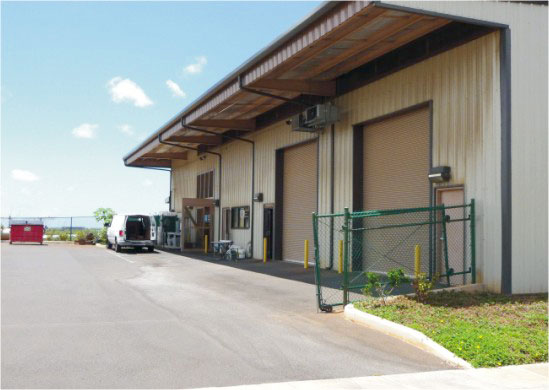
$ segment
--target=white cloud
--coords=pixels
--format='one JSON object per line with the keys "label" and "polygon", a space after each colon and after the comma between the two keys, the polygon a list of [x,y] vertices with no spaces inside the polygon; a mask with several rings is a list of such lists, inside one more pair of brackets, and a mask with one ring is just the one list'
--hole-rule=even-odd
{"label": "white cloud", "polygon": [[71,185],[72,186],[68,186],[66,189],[67,192],[73,192],[75,189],[75,187]]}
{"label": "white cloud", "polygon": [[142,184],[143,186],[148,187],[152,186],[153,184],[153,182],[151,180],[147,179],[143,181]]}
{"label": "white cloud", "polygon": [[117,127],[123,133],[129,136],[132,136],[134,133],[134,131],[131,125],[127,124],[123,124]]}
{"label": "white cloud", "polygon": [[14,169],[11,171],[11,175],[14,180],[21,181],[30,182],[39,180],[39,179],[37,175],[29,171],[18,169]]}
{"label": "white cloud", "polygon": [[130,79],[124,79],[121,77],[115,77],[107,83],[112,101],[116,103],[126,102],[127,101],[132,103],[138,107],[145,107],[153,104],[152,100],[148,97],[140,86]]}
{"label": "white cloud", "polygon": [[167,80],[166,83],[167,87],[171,90],[174,97],[180,97],[184,98],[186,97],[186,93],[182,90],[178,84],[171,80]]}
{"label": "white cloud", "polygon": [[202,72],[203,68],[207,63],[207,58],[204,56],[200,56],[195,58],[195,62],[186,66],[183,71],[187,74],[197,74]]}
{"label": "white cloud", "polygon": [[79,126],[75,127],[72,131],[73,136],[77,138],[85,138],[90,139],[95,137],[95,132],[99,125],[95,124],[84,123]]}

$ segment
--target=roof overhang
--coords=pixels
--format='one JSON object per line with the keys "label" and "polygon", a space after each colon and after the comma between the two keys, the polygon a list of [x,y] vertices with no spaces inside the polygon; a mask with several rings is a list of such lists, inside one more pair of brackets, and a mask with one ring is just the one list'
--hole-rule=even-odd
{"label": "roof overhang", "polygon": [[[304,96],[332,96],[336,94],[336,79],[359,67],[448,24],[452,20],[436,15],[428,15],[411,10],[392,9],[375,2],[364,1],[360,2],[329,2],[324,4],[311,15],[218,83],[168,122],[123,158],[126,165],[140,166],[167,166],[182,149],[160,143],[159,134],[164,141],[179,142],[182,146],[203,147],[219,145],[223,138],[222,134],[228,131],[254,131],[257,117],[280,106],[290,100],[300,99]],[[207,129],[208,133],[187,129],[186,125]]]}

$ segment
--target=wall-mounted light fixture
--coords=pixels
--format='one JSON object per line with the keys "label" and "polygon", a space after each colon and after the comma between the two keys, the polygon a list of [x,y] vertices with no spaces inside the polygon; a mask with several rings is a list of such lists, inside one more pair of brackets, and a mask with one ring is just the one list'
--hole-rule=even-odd
{"label": "wall-mounted light fixture", "polygon": [[262,202],[263,200],[263,193],[255,193],[253,197],[253,201],[256,202]]}
{"label": "wall-mounted light fixture", "polygon": [[429,176],[428,176],[431,183],[440,183],[449,181],[451,176],[451,168],[447,166],[440,166],[438,167],[434,167],[430,169]]}
{"label": "wall-mounted light fixture", "polygon": [[219,207],[220,205],[220,200],[218,199],[214,199],[214,205],[215,207]]}

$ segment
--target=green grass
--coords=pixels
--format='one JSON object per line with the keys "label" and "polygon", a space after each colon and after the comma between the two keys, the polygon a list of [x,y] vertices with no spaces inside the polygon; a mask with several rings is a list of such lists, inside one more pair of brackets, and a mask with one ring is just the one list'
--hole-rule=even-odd
{"label": "green grass", "polygon": [[476,367],[495,367],[505,365],[525,364],[548,361],[548,326],[547,294],[505,296],[489,293],[475,294],[448,292],[430,294],[425,303],[419,303],[413,297],[400,296],[383,307],[377,300],[371,298],[354,304],[356,308],[369,313],[420,331],[458,356],[464,359]]}

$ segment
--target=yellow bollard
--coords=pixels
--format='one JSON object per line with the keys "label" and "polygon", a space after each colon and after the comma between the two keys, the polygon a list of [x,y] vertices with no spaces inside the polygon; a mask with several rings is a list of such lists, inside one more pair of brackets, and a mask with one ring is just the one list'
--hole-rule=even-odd
{"label": "yellow bollard", "polygon": [[417,279],[421,269],[421,249],[420,245],[415,245],[415,275],[416,279]]}
{"label": "yellow bollard", "polygon": [[343,240],[339,240],[338,253],[338,272],[340,275],[343,271]]}
{"label": "yellow bollard", "polygon": [[204,253],[207,254],[208,252],[208,235],[205,235],[204,238]]}
{"label": "yellow bollard", "polygon": [[263,263],[266,263],[267,261],[267,238],[264,238],[263,243]]}
{"label": "yellow bollard", "polygon": [[306,269],[310,268],[308,266],[308,240],[305,240],[304,245],[304,268]]}

